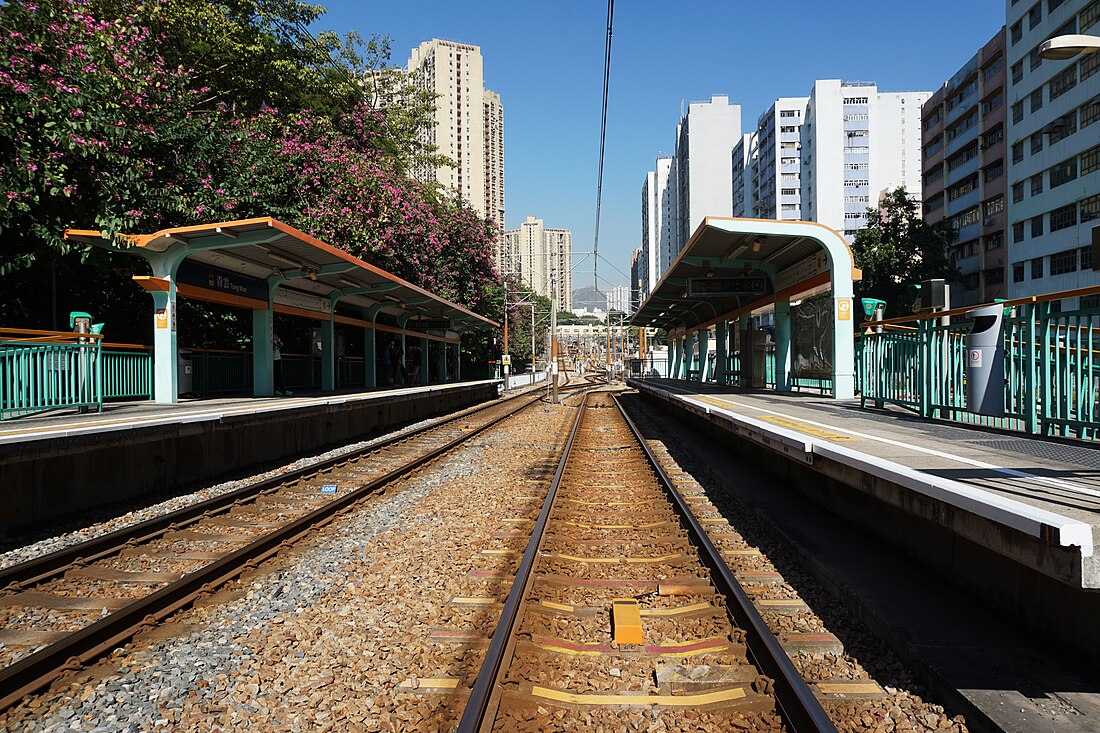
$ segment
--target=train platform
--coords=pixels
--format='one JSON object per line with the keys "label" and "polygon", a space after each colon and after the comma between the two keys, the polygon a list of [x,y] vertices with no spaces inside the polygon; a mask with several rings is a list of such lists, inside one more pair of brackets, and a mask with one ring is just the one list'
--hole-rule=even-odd
{"label": "train platform", "polygon": [[210,480],[294,456],[361,439],[384,430],[496,398],[501,386],[500,380],[479,380],[366,391],[267,398],[241,397],[182,401],[174,404],[159,404],[147,401],[107,403],[102,413],[57,413],[25,417],[0,426],[0,480],[8,498],[0,515],[0,536],[112,503],[170,494]]}

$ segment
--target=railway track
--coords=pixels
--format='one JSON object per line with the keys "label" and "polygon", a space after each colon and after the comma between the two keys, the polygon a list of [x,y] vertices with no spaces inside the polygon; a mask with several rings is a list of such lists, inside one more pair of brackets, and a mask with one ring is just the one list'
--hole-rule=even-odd
{"label": "railway track", "polygon": [[459,732],[618,729],[661,721],[661,730],[785,730],[797,733],[836,731],[823,708],[803,681],[691,511],[692,496],[679,493],[610,392],[585,394],[564,452],[540,512],[458,728]]}
{"label": "railway track", "polygon": [[[248,485],[238,490],[0,571],[0,710],[7,709],[26,696],[75,671],[217,589],[397,479],[434,460],[513,415],[544,400],[540,391],[536,390],[459,413],[451,419],[379,442],[366,448]],[[564,385],[567,394],[592,388],[591,384]]]}

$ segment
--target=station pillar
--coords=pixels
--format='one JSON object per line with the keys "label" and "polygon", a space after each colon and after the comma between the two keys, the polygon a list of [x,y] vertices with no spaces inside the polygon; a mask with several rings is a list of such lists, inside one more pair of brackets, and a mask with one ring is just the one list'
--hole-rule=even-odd
{"label": "station pillar", "polygon": [[689,339],[689,335],[685,333],[683,340],[683,346],[682,353],[683,357],[682,372],[682,378],[686,380],[690,378],[690,371],[695,358],[694,341],[694,336]]}
{"label": "station pillar", "polygon": [[186,249],[168,249],[162,253],[150,253],[145,256],[151,265],[153,278],[160,281],[158,289],[150,290],[154,306],[154,321],[153,336],[154,354],[153,394],[155,403],[170,404],[178,402],[178,362],[176,273],[179,265],[186,256]]}
{"label": "station pillar", "polygon": [[455,373],[456,381],[461,381],[462,378],[461,373],[461,334],[458,335],[458,341],[453,345],[454,351]]}
{"label": "station pillar", "polygon": [[704,382],[708,381],[709,376],[709,330],[701,330],[697,333],[698,343],[698,361],[699,381]]}
{"label": "station pillar", "polygon": [[726,383],[727,379],[728,363],[728,354],[727,323],[724,321],[719,321],[715,326],[715,359],[714,378],[716,383],[721,385]]}
{"label": "station pillar", "polygon": [[377,387],[377,331],[375,327],[376,319],[381,306],[376,304],[361,311],[365,321],[370,319],[371,327],[366,329],[364,335],[364,376],[366,389],[373,389]]}
{"label": "station pillar", "polygon": [[447,351],[449,344],[440,341],[440,347],[438,351],[438,380],[441,384],[446,381],[447,360]]}
{"label": "station pillar", "polygon": [[751,315],[747,314],[742,314],[738,320],[737,326],[741,336],[740,343],[738,373],[736,383],[739,386],[745,388],[751,387],[751,384],[746,383],[744,377],[746,366],[746,359],[748,359],[750,364],[753,357],[752,350],[752,338],[750,333],[748,340],[744,337],[751,327]]}
{"label": "station pillar", "polygon": [[321,336],[321,389],[325,392],[335,391],[335,377],[336,365],[334,317],[335,303],[328,318],[322,321]]}
{"label": "station pillar", "polygon": [[790,301],[785,299],[775,301],[775,375],[777,392],[791,392],[790,376],[792,361],[790,311]]}

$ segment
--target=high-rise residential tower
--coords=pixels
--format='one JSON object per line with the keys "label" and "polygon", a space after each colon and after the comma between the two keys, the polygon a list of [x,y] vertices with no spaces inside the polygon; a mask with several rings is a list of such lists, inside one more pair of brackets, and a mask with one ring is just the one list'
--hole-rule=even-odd
{"label": "high-rise residential tower", "polygon": [[642,187],[641,226],[642,237],[641,296],[643,301],[656,285],[664,271],[678,253],[677,241],[676,193],[674,176],[673,158],[656,158],[655,171],[648,172]]}
{"label": "high-rise residential tower", "polygon": [[800,193],[802,219],[823,223],[841,233],[851,243],[857,230],[866,225],[866,208],[877,204],[881,193],[903,186],[917,201],[921,200],[921,106],[932,95],[928,92],[880,92],[874,83],[820,80],[815,83],[808,100],[801,130]]}
{"label": "high-rise residential tower", "polygon": [[536,292],[550,298],[556,298],[559,310],[568,311],[572,309],[572,252],[571,231],[564,229],[547,228],[541,219],[529,215],[519,229],[504,232],[501,241],[499,258],[502,263],[502,273],[516,275]]}
{"label": "high-rise residential tower", "polygon": [[728,96],[718,95],[705,102],[691,102],[677,127],[676,153],[673,167],[677,202],[676,213],[678,220],[674,258],[706,216],[730,216],[732,212],[732,185],[730,166],[732,150],[741,138],[741,109],[739,105],[729,103]]}
{"label": "high-rise residential tower", "polygon": [[436,181],[454,190],[480,214],[495,217],[503,227],[503,112],[498,94],[485,94],[482,57],[478,46],[437,39],[422,43],[412,51],[407,68],[410,82],[418,89],[437,94],[434,124],[422,133],[424,143],[434,145],[438,152],[455,162],[455,166],[421,167],[413,172],[419,180]]}
{"label": "high-rise residential tower", "polygon": [[731,157],[732,191],[732,216],[742,218],[750,218],[755,217],[754,186],[754,169],[753,164],[756,145],[756,133],[745,133],[734,147]]}
{"label": "high-rise residential tower", "polygon": [[950,253],[952,261],[963,275],[961,282],[952,286],[952,307],[988,302],[1006,295],[1006,195],[1007,191],[1005,130],[1006,114],[1005,31],[1004,26],[922,106],[923,170],[922,192],[924,217],[930,224],[947,219],[957,231],[957,240]]}
{"label": "high-rise residential tower", "polygon": [[[1100,1],[1082,0],[1012,2],[1007,1],[1006,63],[1009,69],[1007,134],[1009,199],[1008,206],[1009,298],[1099,285],[1100,275],[1092,270],[1091,232],[1100,220],[1100,119],[1100,54],[1095,53],[1064,61],[1041,59],[1038,50],[1041,43],[1050,37],[1073,34],[1095,34],[1100,32]],[[1094,307],[1100,304],[1099,297],[1089,296],[1076,302],[1054,301],[1053,308]]]}
{"label": "high-rise residential tower", "polygon": [[809,100],[805,97],[777,99],[759,118],[755,137],[756,149],[751,162],[753,189],[753,207],[748,215],[763,219],[801,220],[801,152],[800,131],[804,114]]}

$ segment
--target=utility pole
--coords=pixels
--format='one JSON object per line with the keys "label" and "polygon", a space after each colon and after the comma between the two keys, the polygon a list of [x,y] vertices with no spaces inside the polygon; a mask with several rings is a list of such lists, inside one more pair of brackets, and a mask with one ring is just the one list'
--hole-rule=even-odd
{"label": "utility pole", "polygon": [[509,354],[509,346],[508,313],[509,309],[508,294],[508,283],[506,277],[504,280],[504,301],[503,305],[504,315],[503,344],[503,349],[501,357],[504,380],[504,389],[507,390],[509,385],[508,382],[509,378],[510,364],[506,363],[510,360],[505,357]]}

